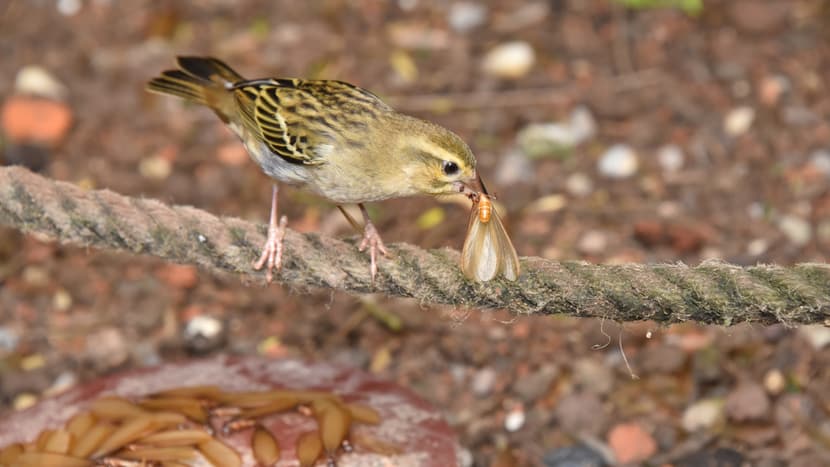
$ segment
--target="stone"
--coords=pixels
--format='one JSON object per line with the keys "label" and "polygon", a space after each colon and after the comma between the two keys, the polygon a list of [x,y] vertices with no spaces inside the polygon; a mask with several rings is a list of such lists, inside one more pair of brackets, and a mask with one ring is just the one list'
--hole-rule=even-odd
{"label": "stone", "polygon": [[451,28],[458,32],[464,33],[476,28],[484,24],[487,18],[488,12],[487,6],[481,3],[466,1],[454,2],[450,7],[448,14],[448,22]]}
{"label": "stone", "polygon": [[783,215],[778,221],[778,226],[791,243],[800,247],[804,246],[809,243],[812,237],[812,226],[807,220],[795,215]]}
{"label": "stone", "polygon": [[534,372],[528,375],[518,378],[512,386],[512,391],[526,402],[532,402],[547,394],[553,382],[559,375],[559,371],[558,367],[551,365],[545,365]]}
{"label": "stone", "polygon": [[798,327],[798,334],[810,344],[815,351],[820,351],[830,344],[830,327],[819,324],[812,325],[806,325]]}
{"label": "stone", "polygon": [[599,435],[606,424],[607,416],[602,402],[597,395],[586,391],[568,395],[561,399],[554,410],[554,416],[562,430],[566,433],[573,434],[578,434]]}
{"label": "stone", "polygon": [[578,197],[585,197],[589,195],[593,192],[594,188],[593,180],[587,175],[581,172],[576,172],[569,175],[565,183],[566,190],[573,196]]}
{"label": "stone", "polygon": [[752,107],[744,106],[730,110],[725,116],[723,125],[725,133],[730,136],[735,137],[743,135],[750,129],[755,117],[755,111]]}
{"label": "stone", "polygon": [[720,398],[711,398],[697,401],[685,409],[681,421],[681,425],[685,431],[690,432],[708,430],[716,426],[724,420],[724,400]]}
{"label": "stone", "polygon": [[494,77],[505,79],[517,79],[526,75],[534,65],[536,59],[534,50],[532,46],[526,42],[522,41],[513,41],[500,44],[486,53],[482,63],[482,68],[485,73]]}
{"label": "stone", "polygon": [[615,144],[606,150],[606,151],[599,159],[597,167],[600,174],[608,178],[617,179],[623,179],[628,178],[637,173],[639,165],[638,157],[635,151],[627,145],[621,144]]}
{"label": "stone", "polygon": [[559,448],[546,452],[543,457],[542,464],[546,467],[605,467],[611,465],[606,460],[601,453],[584,444],[578,444],[578,445]]}
{"label": "stone", "polygon": [[665,173],[675,173],[682,169],[684,162],[684,154],[682,150],[679,146],[671,144],[672,145],[665,145],[658,149],[657,154],[658,162]]}
{"label": "stone", "polygon": [[769,399],[763,387],[755,382],[747,381],[738,384],[727,396],[725,406],[725,410],[727,417],[731,420],[738,422],[746,422],[763,420],[769,416],[771,407]]}
{"label": "stone", "polygon": [[616,460],[620,464],[628,464],[644,462],[655,454],[657,450],[657,444],[653,437],[639,423],[626,423],[615,426],[610,432],[608,436],[608,442],[615,455]]}
{"label": "stone", "polygon": [[16,95],[7,99],[2,106],[0,118],[3,132],[11,142],[21,144],[31,143],[50,148],[57,146],[64,140],[71,127],[73,119],[72,111],[64,102],[38,97]]}
{"label": "stone", "polygon": [[198,353],[206,353],[221,347],[225,340],[225,327],[221,320],[208,315],[201,314],[195,316],[186,323],[183,332],[183,337],[186,347],[193,352]]}

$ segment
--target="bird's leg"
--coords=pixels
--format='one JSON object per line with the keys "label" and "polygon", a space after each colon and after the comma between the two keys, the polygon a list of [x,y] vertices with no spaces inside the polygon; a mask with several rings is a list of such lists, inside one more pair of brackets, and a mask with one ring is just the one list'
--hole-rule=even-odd
{"label": "bird's leg", "polygon": [[364,232],[363,239],[359,246],[359,251],[365,251],[368,247],[371,261],[370,272],[373,283],[377,272],[377,255],[378,251],[385,256],[389,255],[387,250],[381,239],[377,230],[370,220],[368,212],[363,204],[358,204],[364,220]]}
{"label": "bird's leg", "polygon": [[272,191],[272,198],[270,216],[267,239],[263,247],[262,253],[260,257],[253,265],[254,269],[259,270],[266,266],[266,280],[268,283],[272,282],[273,277],[272,270],[280,271],[282,264],[282,256],[284,247],[283,242],[285,235],[287,220],[286,216],[282,216],[277,223],[277,214],[278,186],[274,183]]}

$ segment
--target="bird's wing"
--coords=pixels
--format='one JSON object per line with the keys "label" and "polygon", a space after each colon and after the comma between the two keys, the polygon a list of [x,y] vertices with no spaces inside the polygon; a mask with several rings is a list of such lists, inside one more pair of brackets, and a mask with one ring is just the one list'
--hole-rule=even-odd
{"label": "bird's wing", "polygon": [[377,97],[365,90],[341,81],[286,79],[269,79],[241,82],[234,85],[235,94],[242,116],[243,123],[260,135],[271,151],[291,163],[309,165],[325,163],[325,152],[331,148],[337,140],[350,144],[350,139],[360,139],[361,130],[368,130],[368,120],[391,109]]}

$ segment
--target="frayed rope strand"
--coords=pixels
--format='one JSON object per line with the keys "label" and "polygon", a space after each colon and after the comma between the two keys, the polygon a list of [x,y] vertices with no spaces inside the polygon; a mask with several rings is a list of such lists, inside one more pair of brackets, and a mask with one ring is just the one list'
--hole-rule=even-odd
{"label": "frayed rope strand", "polygon": [[[622,322],[648,319],[663,323],[691,321],[708,324],[730,325],[744,322],[793,325],[830,321],[830,266],[823,264],[801,264],[790,267],[767,265],[741,267],[720,262],[707,262],[695,267],[678,264],[654,264],[594,265],[581,262],[556,262],[534,257],[522,258],[523,275],[517,282],[497,281],[476,284],[464,278],[459,269],[459,252],[448,249],[427,251],[408,244],[389,245],[391,259],[381,261],[377,279],[371,282],[367,255],[357,251],[355,239],[342,240],[288,230],[285,240],[286,251],[279,281],[288,286],[329,288],[354,293],[375,293],[414,298],[420,302],[482,309],[503,308],[517,314],[566,314],[574,316],[599,317]],[[265,239],[266,226],[228,217],[219,217],[189,206],[169,206],[154,200],[125,197],[108,190],[85,190],[69,183],[57,182],[18,167],[4,167],[0,169],[0,224],[53,237],[61,242],[155,256],[178,263],[193,264],[212,271],[243,275],[250,281],[264,284],[264,274],[250,267]]]}

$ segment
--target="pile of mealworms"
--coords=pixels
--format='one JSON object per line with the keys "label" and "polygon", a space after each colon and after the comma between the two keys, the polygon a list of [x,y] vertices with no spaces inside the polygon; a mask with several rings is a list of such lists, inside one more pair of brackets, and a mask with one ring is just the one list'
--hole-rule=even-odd
{"label": "pile of mealworms", "polygon": [[0,467],[181,467],[209,463],[218,467],[242,466],[242,456],[219,438],[243,430],[251,430],[251,451],[259,466],[273,466],[282,456],[277,438],[259,421],[265,417],[296,410],[317,420],[317,429],[304,433],[297,438],[294,450],[301,466],[311,466],[325,457],[330,466],[336,465],[336,456],[341,450],[350,452],[349,432],[353,423],[378,424],[381,416],[367,405],[346,402],[328,391],[274,390],[248,392],[226,392],[214,386],[195,386],[166,390],[135,401],[117,396],[105,396],[92,402],[88,409],[72,417],[62,428],[42,431],[37,438],[29,442],[12,444],[0,449]]}

